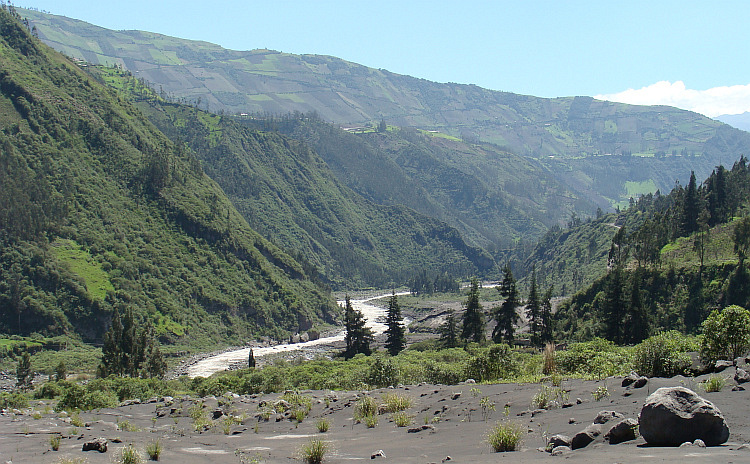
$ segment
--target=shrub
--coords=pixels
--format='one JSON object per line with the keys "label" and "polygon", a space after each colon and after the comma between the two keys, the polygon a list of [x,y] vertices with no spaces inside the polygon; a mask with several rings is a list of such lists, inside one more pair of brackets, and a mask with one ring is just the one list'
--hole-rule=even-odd
{"label": "shrub", "polygon": [[397,368],[393,362],[391,356],[376,355],[367,373],[366,382],[370,385],[378,387],[396,386],[399,382],[399,373]]}
{"label": "shrub", "polygon": [[709,393],[713,392],[717,392],[721,391],[726,384],[726,379],[721,376],[712,376],[707,379],[701,384],[705,392]]}
{"label": "shrub", "polygon": [[691,358],[687,352],[697,350],[697,346],[693,339],[675,331],[669,331],[652,336],[635,347],[633,355],[633,367],[636,372],[647,377],[670,377],[684,373],[691,363]]}
{"label": "shrub", "polygon": [[324,418],[319,418],[316,423],[316,428],[319,433],[327,433],[330,427],[330,422],[328,419]]}
{"label": "shrub", "polygon": [[555,343],[546,343],[543,353],[543,362],[542,373],[545,375],[549,375],[553,374],[556,370],[555,355]]}
{"label": "shrub", "polygon": [[592,396],[595,401],[599,401],[609,396],[609,392],[607,386],[605,385],[601,385],[595,389],[592,393]]}
{"label": "shrub", "polygon": [[404,412],[402,411],[396,413],[392,415],[392,418],[397,427],[405,427],[409,426],[412,422],[412,417]]}
{"label": "shrub", "polygon": [[313,439],[303,445],[300,449],[299,453],[302,460],[308,464],[318,464],[322,463],[326,453],[330,450],[330,444],[323,440]]}
{"label": "shrub", "polygon": [[144,459],[138,450],[132,445],[127,445],[121,449],[115,458],[115,462],[119,464],[144,464]]}
{"label": "shrub", "polygon": [[12,409],[10,408],[22,409],[28,407],[29,403],[28,398],[23,394],[19,392],[11,393],[2,392],[0,395],[0,409]]}
{"label": "shrub", "polygon": [[406,395],[395,393],[386,393],[383,398],[386,408],[386,412],[392,413],[402,411],[408,409],[412,406],[413,402],[412,398]]}
{"label": "shrub", "polygon": [[373,398],[368,396],[364,396],[359,400],[355,404],[355,410],[353,416],[355,420],[361,420],[369,416],[376,416],[377,414],[378,406],[376,402]]}
{"label": "shrub", "polygon": [[468,362],[465,373],[466,377],[475,379],[477,381],[488,381],[517,376],[520,370],[520,366],[511,349],[507,344],[497,344],[475,356]]}
{"label": "shrub", "polygon": [[506,423],[497,423],[490,431],[487,436],[487,442],[492,447],[495,452],[515,451],[520,444],[523,432],[522,427],[518,424],[510,422]]}
{"label": "shrub", "polygon": [[146,448],[146,452],[150,460],[155,461],[159,461],[163,448],[161,441],[157,439],[147,444]]}
{"label": "shrub", "polygon": [[712,363],[719,359],[727,359],[732,360],[741,355],[746,353],[750,346],[750,312],[736,304],[724,308],[721,312],[714,310],[703,323],[703,335],[701,339],[700,348],[701,357],[707,362]]}
{"label": "shrub", "polygon": [[568,393],[560,387],[550,387],[542,384],[540,391],[532,397],[531,407],[535,409],[548,409],[560,407],[568,398]]}
{"label": "shrub", "polygon": [[631,370],[631,357],[626,348],[617,347],[613,342],[600,338],[596,338],[588,342],[573,343],[567,350],[555,351],[556,366],[562,374],[573,374],[597,378],[603,378],[608,376],[625,374]]}
{"label": "shrub", "polygon": [[378,422],[378,416],[375,414],[371,415],[369,415],[364,417],[364,422],[368,429],[369,428],[373,428],[377,426]]}
{"label": "shrub", "polygon": [[54,434],[50,437],[49,442],[50,446],[53,451],[58,451],[59,449],[60,444],[61,440],[61,435],[59,434]]}

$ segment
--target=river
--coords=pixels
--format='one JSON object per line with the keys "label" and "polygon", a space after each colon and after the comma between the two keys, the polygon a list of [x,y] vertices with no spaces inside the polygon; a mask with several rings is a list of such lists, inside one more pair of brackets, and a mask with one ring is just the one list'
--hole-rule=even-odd
{"label": "river", "polygon": [[[249,354],[250,347],[234,350],[206,358],[188,367],[188,376],[192,378],[200,376],[208,377],[214,373],[227,369],[231,365],[247,361]],[[321,350],[327,345],[344,340],[345,333],[343,330],[335,335],[301,343],[291,344],[283,344],[266,347],[253,347],[254,357],[261,357],[266,355],[294,351]],[[352,307],[361,312],[366,320],[366,326],[370,328],[375,336],[381,334],[386,330],[387,325],[381,321],[386,316],[386,309],[370,304],[371,301],[391,296],[391,292],[363,299],[351,300]],[[396,296],[407,295],[410,292],[398,292]],[[338,304],[342,305],[345,303],[342,299]]]}

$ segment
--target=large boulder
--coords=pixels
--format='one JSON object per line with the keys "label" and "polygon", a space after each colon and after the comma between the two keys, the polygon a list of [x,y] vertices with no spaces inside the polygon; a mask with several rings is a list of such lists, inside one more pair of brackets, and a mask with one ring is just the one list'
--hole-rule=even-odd
{"label": "large boulder", "polygon": [[638,422],[632,418],[627,418],[619,421],[605,434],[605,438],[609,443],[613,445],[628,441],[635,440],[638,436]]}
{"label": "large boulder", "polygon": [[691,390],[683,387],[664,387],[657,390],[647,398],[639,417],[639,432],[649,444],[659,446],[679,446],[685,442],[692,442],[697,439],[701,439],[709,446],[714,446],[727,442],[729,435],[729,429],[721,412],[710,402],[704,399]]}

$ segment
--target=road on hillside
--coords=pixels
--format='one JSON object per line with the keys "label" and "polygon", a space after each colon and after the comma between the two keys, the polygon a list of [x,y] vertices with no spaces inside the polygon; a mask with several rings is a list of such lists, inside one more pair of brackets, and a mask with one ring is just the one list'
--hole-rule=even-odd
{"label": "road on hillside", "polygon": [[[224,370],[238,363],[247,362],[251,347],[230,351],[203,359],[188,367],[188,374],[189,378],[202,377],[208,377],[214,373]],[[255,358],[273,354],[294,351],[317,351],[324,350],[332,344],[343,341],[345,333],[343,330],[335,336],[324,337],[306,342],[293,344],[283,344],[266,347],[252,347]],[[388,328],[381,320],[386,316],[386,309],[370,304],[371,301],[391,296],[392,292],[363,299],[351,300],[352,307],[361,312],[366,320],[366,326],[370,328],[375,336],[381,334]],[[398,292],[395,296],[408,295],[410,292]],[[342,305],[345,303],[342,299],[338,304]]]}

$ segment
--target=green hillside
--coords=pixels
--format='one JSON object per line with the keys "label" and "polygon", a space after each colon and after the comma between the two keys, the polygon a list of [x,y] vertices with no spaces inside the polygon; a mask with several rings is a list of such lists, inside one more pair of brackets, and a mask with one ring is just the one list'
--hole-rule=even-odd
{"label": "green hillside", "polygon": [[[750,134],[692,112],[662,106],[646,107],[599,101],[589,97],[542,98],[490,90],[471,85],[437,83],[367,67],[329,56],[288,54],[269,50],[233,51],[208,43],[174,38],[146,31],[113,31],[65,17],[23,10],[46,43],[74,58],[95,64],[120,65],[155,85],[161,93],[180,101],[194,103],[213,112],[281,114],[292,112],[316,112],[323,120],[353,126],[376,124],[384,118],[392,125],[438,131],[464,140],[489,142],[515,154],[540,159],[568,189],[606,209],[628,199],[628,182],[668,191],[678,178],[686,182],[685,174],[694,171],[701,178],[707,177],[713,167],[737,153],[750,152]],[[612,169],[612,163],[623,165],[622,169]]]}
{"label": "green hillside", "polygon": [[204,174],[199,161],[182,145],[172,143],[117,93],[103,87],[71,61],[31,37],[26,28],[3,7],[0,14],[0,230],[0,332],[27,335],[79,335],[88,341],[100,341],[114,309],[132,308],[140,319],[152,320],[162,341],[203,347],[222,343],[246,341],[249,337],[265,334],[281,337],[335,319],[338,309],[330,296],[311,281],[302,265],[250,228],[216,183]]}
{"label": "green hillside", "polygon": [[[238,123],[235,119],[206,113],[193,107],[168,103],[152,98],[137,105],[165,133],[177,141],[186,141],[202,162],[206,171],[224,190],[232,202],[253,228],[286,249],[294,250],[309,264],[308,273],[318,272],[324,281],[340,289],[361,286],[390,286],[405,282],[420,268],[436,269],[457,276],[484,275],[494,269],[494,260],[480,248],[468,246],[457,231],[441,222],[399,205],[381,206],[365,199],[340,183],[320,157],[306,145],[277,133],[257,131]],[[98,71],[111,78],[118,70],[103,69]]]}
{"label": "green hillside", "polygon": [[[544,274],[543,280],[569,282],[564,276],[584,268],[586,280],[574,290],[581,290],[560,306],[556,316],[560,337],[586,339],[597,335],[618,342],[636,342],[657,331],[672,330],[695,332],[711,310],[733,304],[747,307],[750,303],[750,279],[746,259],[750,245],[750,202],[750,170],[745,157],[741,157],[729,171],[720,166],[700,185],[693,176],[686,187],[678,186],[667,195],[647,195],[634,202],[616,218],[612,215],[550,235],[551,240],[540,243],[527,263],[534,261]],[[574,259],[585,246],[588,238],[595,255],[584,264]],[[601,233],[601,227],[609,227],[609,232]]]}

